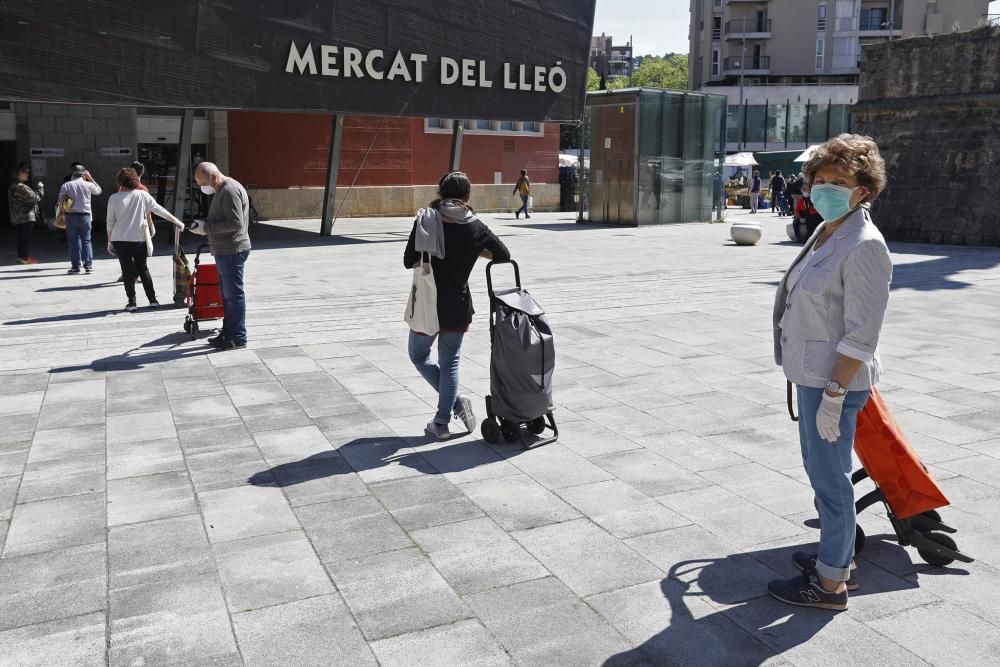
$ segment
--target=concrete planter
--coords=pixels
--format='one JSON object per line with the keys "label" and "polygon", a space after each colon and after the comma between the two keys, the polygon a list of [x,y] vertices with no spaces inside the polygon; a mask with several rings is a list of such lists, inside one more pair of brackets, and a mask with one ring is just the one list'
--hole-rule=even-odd
{"label": "concrete planter", "polygon": [[738,245],[754,245],[760,241],[762,233],[760,224],[751,222],[736,222],[731,225],[730,231],[731,239]]}

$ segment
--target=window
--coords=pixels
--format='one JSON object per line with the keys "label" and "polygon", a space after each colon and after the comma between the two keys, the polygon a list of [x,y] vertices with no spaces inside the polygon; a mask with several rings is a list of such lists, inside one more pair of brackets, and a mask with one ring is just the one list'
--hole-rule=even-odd
{"label": "window", "polygon": [[854,69],[858,68],[859,50],[858,39],[853,37],[847,37],[841,38],[839,37],[834,39],[833,45],[832,68],[836,70]]}
{"label": "window", "polygon": [[881,7],[877,8],[861,8],[859,29],[862,31],[876,31],[883,30],[888,28],[888,23],[887,8]]}
{"label": "window", "polygon": [[[540,136],[544,134],[544,124],[535,122],[500,121],[482,120],[464,120],[463,125],[465,133],[482,135],[489,134],[517,135]],[[426,133],[452,133],[454,124],[453,120],[438,118],[425,118],[424,125]]]}
{"label": "window", "polygon": [[817,38],[816,51],[816,58],[815,69],[820,70],[824,70],[825,41],[825,38]]}
{"label": "window", "polygon": [[536,122],[524,122],[522,125],[522,131],[527,132],[532,132],[537,133],[541,131],[541,127],[540,123]]}
{"label": "window", "polygon": [[500,121],[499,126],[499,131],[513,131],[514,127],[513,121]]}
{"label": "window", "polygon": [[717,49],[713,49],[712,54],[712,70],[711,72],[712,76],[720,76],[720,51]]}
{"label": "window", "polygon": [[713,17],[713,27],[712,34],[713,40],[721,40],[722,25],[722,21],[721,17]]}
{"label": "window", "polygon": [[443,128],[443,119],[437,118],[428,118],[427,121],[427,126],[430,128],[436,128],[438,129]]}
{"label": "window", "polygon": [[826,31],[827,13],[827,4],[821,4],[818,6],[817,19],[817,31]]}

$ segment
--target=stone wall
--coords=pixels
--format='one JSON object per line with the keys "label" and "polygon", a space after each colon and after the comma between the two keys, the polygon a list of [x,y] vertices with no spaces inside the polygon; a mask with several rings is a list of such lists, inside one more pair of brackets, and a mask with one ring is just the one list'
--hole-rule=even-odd
{"label": "stone wall", "polygon": [[[45,218],[53,218],[56,198],[64,177],[69,173],[70,165],[73,161],[82,162],[90,171],[103,190],[103,194],[92,201],[95,218],[104,219],[107,197],[116,191],[115,177],[118,169],[136,160],[137,142],[135,108],[82,105],[42,104],[14,104],[18,127],[18,145],[24,155],[18,155],[18,160],[29,160],[28,151],[32,148],[59,148],[65,153],[62,157],[34,158],[44,160],[46,174],[44,178],[46,196],[42,205]],[[118,157],[103,157],[101,148],[124,147],[131,149],[131,154]]]}
{"label": "stone wall", "polygon": [[942,36],[906,39],[865,47],[863,51],[859,101],[853,110],[856,131],[874,137],[887,161],[889,186],[874,206],[873,217],[887,239],[914,242],[989,246],[1000,245],[1000,207],[996,198],[1000,185],[1000,28],[993,27]]}
{"label": "stone wall", "polygon": [[[436,186],[376,186],[356,187],[348,193],[349,188],[337,187],[337,207],[342,217],[409,216],[435,198]],[[269,219],[320,218],[323,206],[324,188],[310,187],[306,188],[255,188],[249,189],[255,207],[262,218]],[[477,185],[473,186],[472,206],[479,211],[495,211],[512,210],[520,204],[512,195],[513,185]],[[560,185],[537,183],[532,185],[535,210],[559,211]]]}

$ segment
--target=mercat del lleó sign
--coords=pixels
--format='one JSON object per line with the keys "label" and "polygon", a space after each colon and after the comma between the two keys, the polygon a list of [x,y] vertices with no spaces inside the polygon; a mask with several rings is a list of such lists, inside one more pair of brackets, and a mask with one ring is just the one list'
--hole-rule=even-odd
{"label": "mercat del lle\u00f3 sign", "polygon": [[167,3],[124,3],[108,0],[16,0],[0,3],[0,100],[158,107],[350,113],[497,120],[573,121],[582,117],[595,0],[173,0]]}

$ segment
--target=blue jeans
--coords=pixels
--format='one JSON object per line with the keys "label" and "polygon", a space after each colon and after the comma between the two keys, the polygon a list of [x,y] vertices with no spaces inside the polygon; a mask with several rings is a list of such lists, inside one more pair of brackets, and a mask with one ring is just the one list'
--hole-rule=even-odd
{"label": "blue jeans", "polygon": [[845,398],[840,423],[840,437],[834,444],[822,439],[816,429],[816,415],[825,390],[816,388],[797,386],[800,418],[798,422],[803,463],[816,497],[820,518],[821,529],[819,550],[816,567],[817,573],[826,578],[845,582],[849,577],[849,567],[854,556],[856,523],[854,489],[851,482],[852,468],[852,454],[858,413],[866,404],[870,391],[850,391]]}
{"label": "blue jeans", "polygon": [[240,344],[245,344],[247,340],[247,334],[245,322],[246,316],[246,304],[244,286],[244,266],[251,251],[247,250],[230,255],[223,255],[215,256],[224,308],[224,318],[221,334],[227,339]]}
{"label": "blue jeans", "polygon": [[[409,336],[408,353],[411,361],[423,377],[439,393],[438,409],[434,419],[435,423],[443,425],[450,423],[453,410],[459,407],[458,400],[460,352],[465,332],[443,332],[434,336],[420,336],[411,331]],[[438,342],[438,364],[430,360],[431,348],[436,338]]]}
{"label": "blue jeans", "polygon": [[66,213],[66,232],[68,247],[72,268],[79,269],[82,263],[84,269],[91,269],[93,257],[91,236],[92,224],[92,214],[78,213]]}
{"label": "blue jeans", "polygon": [[527,218],[529,214],[528,205],[529,195],[520,194],[522,202],[522,207],[517,210],[516,214],[524,213]]}

